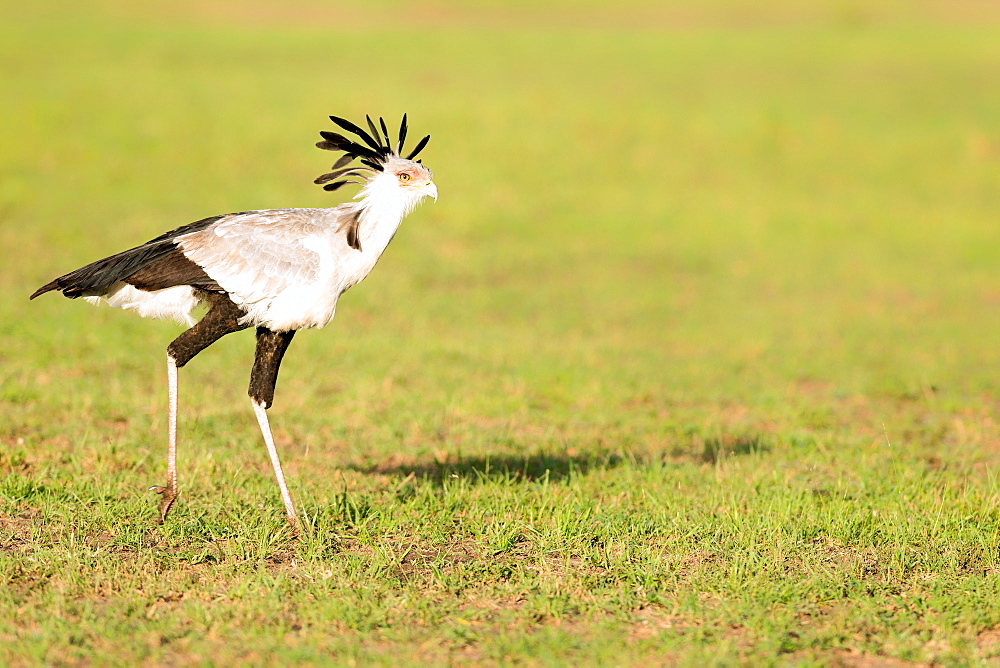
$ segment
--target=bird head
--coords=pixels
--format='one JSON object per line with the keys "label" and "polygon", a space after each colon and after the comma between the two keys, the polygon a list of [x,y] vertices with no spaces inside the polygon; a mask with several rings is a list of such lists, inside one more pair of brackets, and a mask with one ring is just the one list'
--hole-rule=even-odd
{"label": "bird head", "polygon": [[425,197],[431,196],[436,200],[438,195],[431,170],[420,163],[407,159],[392,156],[384,162],[382,171],[374,173],[368,180],[366,186],[357,197],[361,197],[369,194],[401,197],[415,205]]}
{"label": "bird head", "polygon": [[[340,117],[330,116],[331,120],[344,130],[358,137],[360,143],[337,133],[325,131],[320,132],[323,139],[315,145],[324,150],[343,151],[344,155],[331,167],[332,171],[317,178],[314,182],[322,185],[326,191],[334,191],[349,183],[364,184],[364,188],[358,197],[376,194],[404,198],[410,208],[427,196],[437,199],[437,191],[431,170],[414,159],[429,141],[430,135],[425,136],[406,157],[402,157],[403,147],[407,133],[407,117],[404,113],[400,126],[396,146],[392,145],[387,127],[383,119],[379,117],[379,128],[368,115],[366,119],[370,132]],[[357,158],[362,166],[349,166]]]}

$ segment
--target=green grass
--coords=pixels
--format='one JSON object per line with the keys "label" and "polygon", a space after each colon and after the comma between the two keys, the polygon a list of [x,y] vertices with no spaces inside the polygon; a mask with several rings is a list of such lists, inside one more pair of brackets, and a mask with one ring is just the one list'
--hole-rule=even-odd
{"label": "green grass", "polygon": [[[0,248],[0,664],[523,664],[534,665],[975,663],[1000,658],[1000,428],[998,424],[1000,205],[1000,13],[977,2],[745,2],[617,4],[370,5],[182,3],[151,8],[105,0],[85,8],[6,3],[0,34]],[[423,159],[434,169],[442,199],[411,214],[371,278],[345,296],[329,329],[297,335],[284,364],[271,421],[306,527],[291,537],[245,392],[253,348],[250,333],[226,337],[181,372],[180,499],[162,528],[148,487],[165,479],[164,349],[179,327],[55,297],[26,302],[32,289],[58,274],[207,215],[258,208],[331,205],[337,201],[309,183],[330,161],[311,147],[328,114],[398,116],[407,110],[414,132],[434,134]]]}

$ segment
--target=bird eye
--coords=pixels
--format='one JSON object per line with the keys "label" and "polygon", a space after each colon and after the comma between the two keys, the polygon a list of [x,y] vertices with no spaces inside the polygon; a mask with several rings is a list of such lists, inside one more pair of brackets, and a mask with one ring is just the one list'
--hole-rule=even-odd
{"label": "bird eye", "polygon": [[405,182],[410,180],[411,178],[410,174],[403,172],[398,175],[399,180]]}

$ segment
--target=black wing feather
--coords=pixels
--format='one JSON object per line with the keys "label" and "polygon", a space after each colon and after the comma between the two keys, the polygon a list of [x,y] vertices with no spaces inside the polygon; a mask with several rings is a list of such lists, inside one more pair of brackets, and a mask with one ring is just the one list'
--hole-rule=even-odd
{"label": "black wing feather", "polygon": [[139,246],[91,263],[74,271],[59,277],[41,287],[31,295],[30,300],[51,290],[61,290],[66,297],[74,298],[84,295],[96,295],[101,294],[117,281],[125,281],[135,273],[177,251],[177,247],[174,240],[181,235],[205,229],[226,216],[240,214],[227,214],[203,219],[177,228],[161,235]]}

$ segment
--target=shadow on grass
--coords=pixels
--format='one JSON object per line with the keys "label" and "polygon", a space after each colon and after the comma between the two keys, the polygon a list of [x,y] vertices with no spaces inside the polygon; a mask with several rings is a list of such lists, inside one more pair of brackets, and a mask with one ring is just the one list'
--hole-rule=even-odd
{"label": "shadow on grass", "polygon": [[483,481],[500,479],[529,482],[544,480],[558,481],[597,470],[609,470],[628,465],[634,467],[660,466],[685,462],[705,463],[714,465],[728,458],[767,453],[771,448],[759,434],[736,437],[725,436],[705,440],[700,447],[674,449],[668,453],[648,453],[599,451],[576,454],[539,452],[524,454],[501,454],[473,457],[459,457],[455,460],[395,463],[380,463],[369,465],[347,465],[349,469],[366,474],[376,473],[429,480],[439,484],[448,479],[458,478],[473,481]]}
{"label": "shadow on grass", "polygon": [[765,442],[761,435],[749,435],[749,436],[712,438],[705,441],[699,459],[704,462],[711,464],[715,464],[726,458],[760,454],[771,451],[771,446]]}
{"label": "shadow on grass", "polygon": [[366,466],[351,465],[346,468],[367,474],[377,473],[430,480],[440,484],[447,479],[458,478],[474,481],[505,479],[529,482],[546,479],[556,481],[597,469],[605,470],[620,467],[627,461],[642,464],[632,458],[613,453],[604,452],[575,455],[551,453],[536,453],[520,455],[504,454],[476,457],[464,457],[442,462],[436,460],[388,465],[384,463]]}

